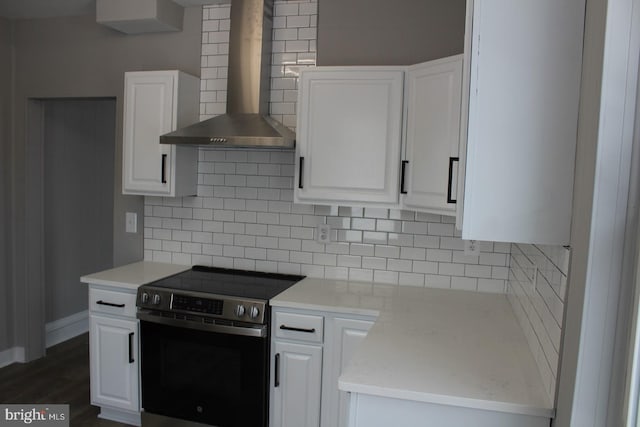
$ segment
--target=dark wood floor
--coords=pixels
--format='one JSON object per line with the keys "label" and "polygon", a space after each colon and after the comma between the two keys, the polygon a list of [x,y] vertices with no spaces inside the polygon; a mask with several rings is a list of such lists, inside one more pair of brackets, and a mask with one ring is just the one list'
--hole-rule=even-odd
{"label": "dark wood floor", "polygon": [[37,403],[70,404],[70,426],[123,427],[127,425],[97,418],[98,408],[90,405],[88,334],[84,334],[70,340],[47,349],[47,356],[29,363],[21,364],[17,363],[0,369],[0,403]]}

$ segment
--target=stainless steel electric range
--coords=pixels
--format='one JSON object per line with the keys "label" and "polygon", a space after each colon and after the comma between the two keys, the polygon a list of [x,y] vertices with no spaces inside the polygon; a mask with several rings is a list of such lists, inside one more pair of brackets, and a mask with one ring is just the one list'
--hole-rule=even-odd
{"label": "stainless steel electric range", "polygon": [[142,427],[159,426],[173,426],[264,427],[268,426],[270,308],[267,301],[303,278],[299,276],[195,266],[190,270],[140,287],[137,294],[138,318],[140,322],[141,355]]}

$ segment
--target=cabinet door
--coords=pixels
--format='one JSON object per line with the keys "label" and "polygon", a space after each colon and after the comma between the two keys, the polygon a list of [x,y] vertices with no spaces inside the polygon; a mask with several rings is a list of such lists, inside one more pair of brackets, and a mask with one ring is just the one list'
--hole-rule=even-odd
{"label": "cabinet door", "polygon": [[274,355],[272,359],[273,373],[273,388],[271,408],[272,427],[318,427],[320,422],[321,375],[322,365],[322,347],[313,345],[307,345],[276,341],[274,347]]}
{"label": "cabinet door", "polygon": [[454,215],[456,210],[456,200],[462,78],[462,54],[454,57],[424,63],[409,68],[405,83],[406,125],[405,142],[405,157],[403,161],[403,170],[404,174],[402,204],[407,209],[445,215]]}
{"label": "cabinet door", "polygon": [[326,344],[327,356],[324,367],[323,374],[322,413],[322,427],[348,427],[349,400],[348,393],[338,390],[338,378],[349,363],[356,349],[365,337],[374,322],[370,321],[344,318],[334,318],[331,330],[331,338]]}
{"label": "cabinet door", "polygon": [[468,135],[462,237],[466,239],[553,244],[569,244],[573,181],[581,73],[585,0],[544,0],[528,2],[505,0],[474,0],[472,4],[473,24],[470,56],[471,64]]}
{"label": "cabinet door", "polygon": [[134,411],[139,411],[138,340],[138,324],[136,320],[127,320],[95,315],[90,315],[90,371],[91,403],[98,406],[106,406]]}
{"label": "cabinet door", "polygon": [[403,73],[401,69],[354,67],[349,68],[329,67],[301,71],[299,93],[294,200],[299,203],[311,203],[353,205],[397,205],[401,133]]}

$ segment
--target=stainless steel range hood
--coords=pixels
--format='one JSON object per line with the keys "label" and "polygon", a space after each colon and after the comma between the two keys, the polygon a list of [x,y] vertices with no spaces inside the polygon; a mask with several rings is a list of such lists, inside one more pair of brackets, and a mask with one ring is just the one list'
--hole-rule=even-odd
{"label": "stainless steel range hood", "polygon": [[270,90],[271,40],[273,13],[273,0],[232,0],[230,22],[227,97],[227,113],[160,136],[160,143],[167,144],[217,146],[227,148],[256,148],[293,149],[295,145],[295,133],[268,116]]}

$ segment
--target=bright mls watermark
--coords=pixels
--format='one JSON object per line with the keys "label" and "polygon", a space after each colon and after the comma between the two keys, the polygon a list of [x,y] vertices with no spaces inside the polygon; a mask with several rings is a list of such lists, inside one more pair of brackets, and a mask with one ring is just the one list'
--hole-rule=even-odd
{"label": "bright mls watermark", "polygon": [[0,405],[0,427],[25,425],[44,426],[69,427],[69,405],[65,404],[12,404],[8,405]]}

